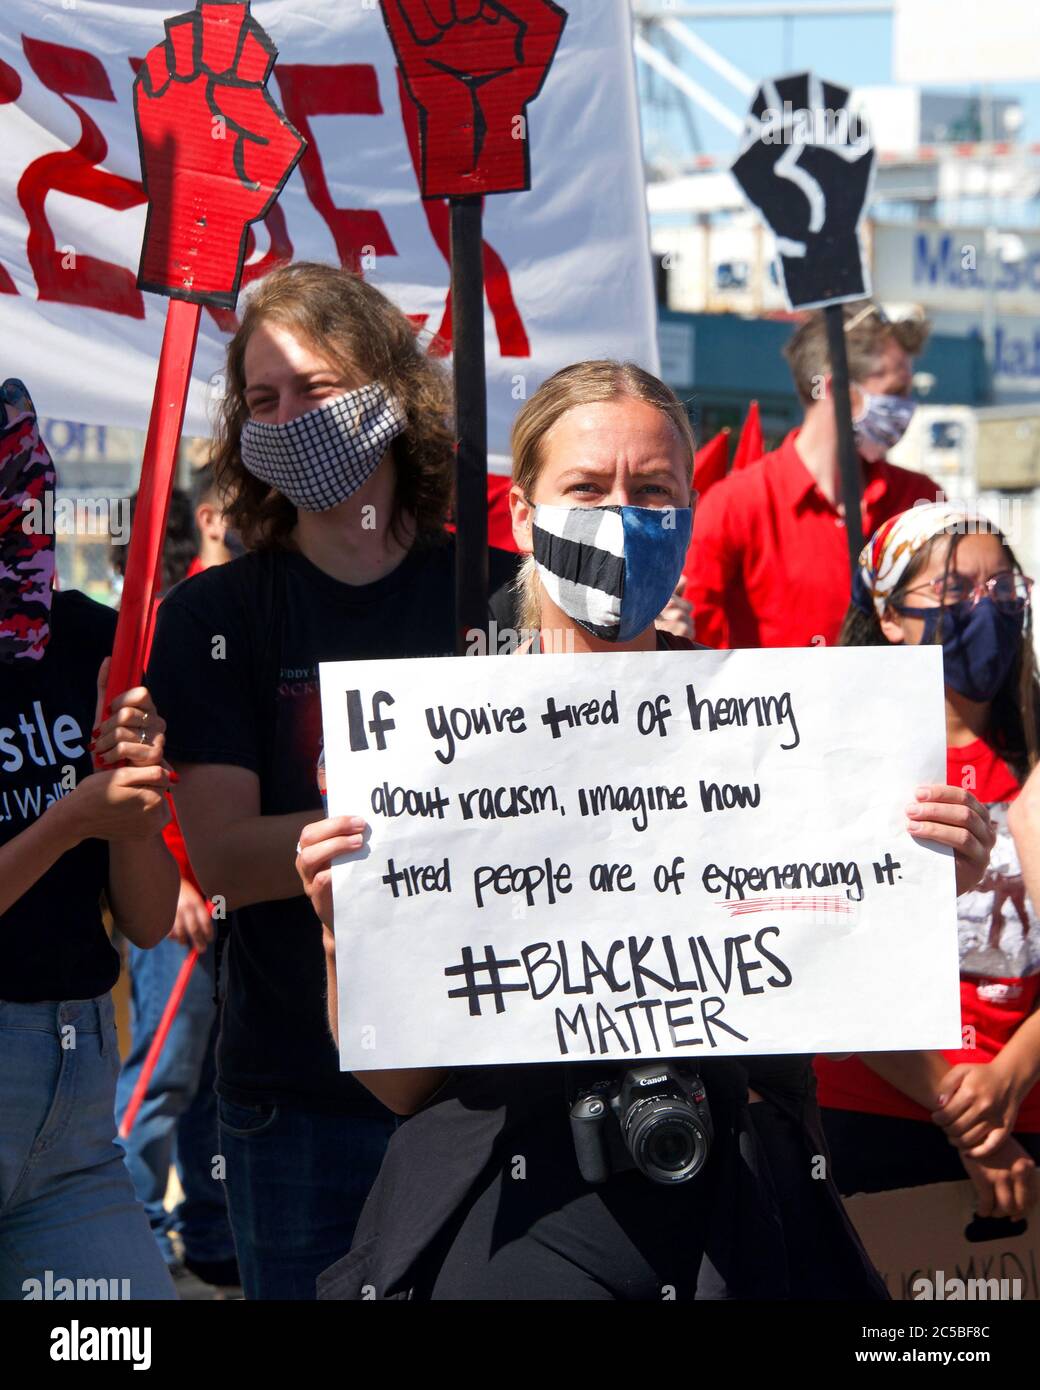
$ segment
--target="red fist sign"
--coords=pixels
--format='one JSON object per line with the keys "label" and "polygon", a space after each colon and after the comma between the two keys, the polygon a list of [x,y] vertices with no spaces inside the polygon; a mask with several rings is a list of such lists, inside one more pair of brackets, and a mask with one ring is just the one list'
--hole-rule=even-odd
{"label": "red fist sign", "polygon": [[306,145],[264,88],[278,52],[249,12],[249,3],[198,0],[197,9],[165,21],[167,39],[150,50],[135,80],[134,95],[143,178],[150,202],[138,278],[140,289],[232,309],[237,298],[249,226],[268,212]]}
{"label": "red fist sign", "polygon": [[472,195],[523,190],[530,186],[529,151],[526,128],[526,105],[537,96],[555,53],[568,14],[552,0],[381,0],[383,13],[407,90],[419,108],[422,157],[422,192],[425,197]]}

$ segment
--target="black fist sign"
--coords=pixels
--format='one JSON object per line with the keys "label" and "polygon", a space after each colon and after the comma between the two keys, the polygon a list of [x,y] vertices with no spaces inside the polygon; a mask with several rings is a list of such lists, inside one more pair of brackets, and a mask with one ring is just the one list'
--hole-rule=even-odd
{"label": "black fist sign", "polygon": [[741,151],[731,170],[749,201],[756,207],[775,236],[785,290],[791,308],[810,307],[866,297],[871,291],[856,230],[868,195],[875,153],[859,116],[848,111],[848,90],[804,73],[764,82],[757,92],[746,120]]}

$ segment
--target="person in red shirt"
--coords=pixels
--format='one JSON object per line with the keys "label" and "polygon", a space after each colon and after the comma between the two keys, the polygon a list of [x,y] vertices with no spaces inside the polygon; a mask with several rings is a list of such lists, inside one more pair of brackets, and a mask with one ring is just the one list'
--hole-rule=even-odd
{"label": "person in red shirt", "polygon": [[1036,1160],[1040,1159],[1040,917],[1020,867],[1034,851],[1024,815],[1015,817],[1014,802],[1040,751],[1040,688],[1032,638],[1030,587],[1006,539],[983,518],[948,505],[917,507],[884,524],[864,549],[841,639],[842,646],[942,642],[944,664],[949,783],[970,789],[987,808],[997,838],[986,875],[958,901],[963,1046],[954,1051],[864,1054],[844,1061],[817,1057],[818,1094],[839,1189],[845,1192],[885,1190],[969,1176],[975,1185],[980,1216],[1021,1216],[1038,1198]]}
{"label": "person in red shirt", "polygon": [[[685,598],[693,604],[696,641],[715,648],[748,648],[834,644],[849,601],[849,563],[825,322],[822,310],[810,314],[796,329],[784,350],[805,412],[801,427],[790,432],[778,449],[715,484],[699,501],[686,571]],[[884,456],[905,431],[915,404],[910,398],[913,360],[925,343],[929,326],[922,320],[889,321],[874,303],[861,301],[844,307],[844,318],[855,435],[862,469],[862,534],[871,535],[885,520],[922,500],[932,502],[942,495],[929,477],[888,464]]]}

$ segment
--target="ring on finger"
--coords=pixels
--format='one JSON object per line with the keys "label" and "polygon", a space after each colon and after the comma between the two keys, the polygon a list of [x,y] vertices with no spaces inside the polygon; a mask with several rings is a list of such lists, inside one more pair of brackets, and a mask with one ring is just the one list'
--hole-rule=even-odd
{"label": "ring on finger", "polygon": [[300,842],[301,841],[297,841],[296,846],[296,854],[299,855],[302,853],[302,846]]}
{"label": "ring on finger", "polygon": [[139,734],[141,744],[148,744],[149,740],[148,736],[145,730],[142,728]]}

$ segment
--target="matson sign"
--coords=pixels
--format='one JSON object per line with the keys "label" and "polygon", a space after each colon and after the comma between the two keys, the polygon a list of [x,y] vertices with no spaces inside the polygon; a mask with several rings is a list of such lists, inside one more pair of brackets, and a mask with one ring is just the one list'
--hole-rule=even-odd
{"label": "matson sign", "polygon": [[874,223],[872,238],[873,279],[878,297],[887,302],[918,303],[926,309],[937,332],[961,335],[982,334],[987,297],[992,294],[995,316],[994,351],[995,385],[1002,391],[1040,391],[1040,233],[1017,232],[1001,234],[992,255],[987,254],[986,230],[981,227],[944,228],[934,224],[892,225]]}
{"label": "matson sign", "polygon": [[984,227],[945,228],[930,224],[895,225],[873,224],[873,274],[879,292],[888,300],[914,301],[936,309],[982,310],[986,293],[995,289],[1001,313],[1040,314],[1040,234],[1020,232],[1002,234],[993,256],[987,255]]}

